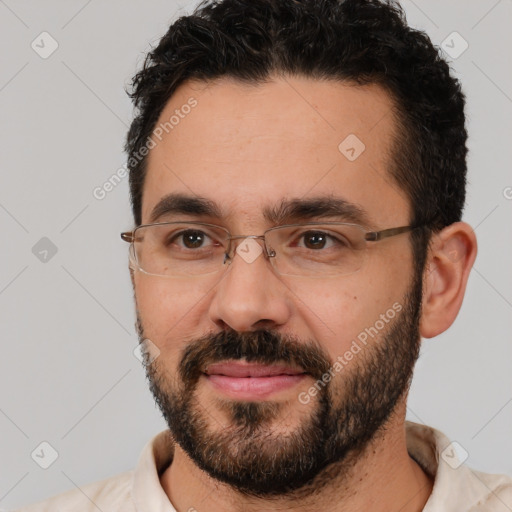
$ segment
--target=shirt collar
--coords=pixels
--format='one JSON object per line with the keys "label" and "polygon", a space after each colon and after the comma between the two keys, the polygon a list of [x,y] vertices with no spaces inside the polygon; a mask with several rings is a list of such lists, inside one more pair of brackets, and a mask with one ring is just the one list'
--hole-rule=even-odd
{"label": "shirt collar", "polygon": [[[441,432],[428,426],[405,421],[407,448],[409,454],[434,481],[433,491],[422,512],[459,512],[463,510],[484,510],[471,507],[477,507],[494,500],[496,508],[484,508],[487,510],[508,511],[512,509],[500,504],[501,500],[494,491],[501,486],[512,486],[510,477],[503,475],[491,475],[478,472],[463,464],[456,452],[462,448],[457,443],[453,443]],[[154,436],[143,449],[133,475],[132,488],[132,498],[138,512],[176,512],[161,486],[160,477],[172,461],[174,452],[174,442],[168,429]]]}
{"label": "shirt collar", "polygon": [[132,489],[132,499],[135,505],[137,512],[176,512],[160,483],[160,478],[164,471],[172,462],[174,451],[174,442],[168,429],[159,433],[148,442],[144,448],[140,456],[136,467],[133,474]]}
{"label": "shirt collar", "polygon": [[451,442],[448,437],[438,430],[428,426],[406,421],[406,429],[407,449],[409,454],[422,468],[429,475],[434,478],[434,484],[432,492],[422,512],[456,512],[465,511],[508,512],[512,511],[512,480],[508,475],[490,474],[477,471],[464,464],[468,454],[461,444],[455,441]]}

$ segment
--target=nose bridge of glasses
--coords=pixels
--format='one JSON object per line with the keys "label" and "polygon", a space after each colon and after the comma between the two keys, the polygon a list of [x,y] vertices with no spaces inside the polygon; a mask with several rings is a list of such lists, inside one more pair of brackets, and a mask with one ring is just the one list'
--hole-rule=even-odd
{"label": "nose bridge of glasses", "polygon": [[[250,239],[259,241],[260,245],[262,241],[262,246],[263,252],[265,256],[270,257],[275,256],[275,252],[271,249],[269,250],[267,246],[266,235],[229,235],[228,240],[229,244],[224,261],[228,260],[232,260],[237,249],[240,244],[245,240]],[[236,241],[232,244],[233,239]]]}

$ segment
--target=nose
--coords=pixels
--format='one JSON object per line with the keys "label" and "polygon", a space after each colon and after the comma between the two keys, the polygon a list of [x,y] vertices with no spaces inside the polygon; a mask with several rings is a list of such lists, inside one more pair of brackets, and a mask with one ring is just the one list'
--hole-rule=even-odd
{"label": "nose", "polygon": [[283,282],[281,277],[275,273],[268,259],[265,255],[260,241],[249,237],[234,244],[236,248],[231,251],[232,255],[228,266],[214,290],[209,309],[210,318],[219,327],[224,329],[228,326],[239,332],[266,328],[275,328],[286,323],[291,316],[292,304],[289,290]]}

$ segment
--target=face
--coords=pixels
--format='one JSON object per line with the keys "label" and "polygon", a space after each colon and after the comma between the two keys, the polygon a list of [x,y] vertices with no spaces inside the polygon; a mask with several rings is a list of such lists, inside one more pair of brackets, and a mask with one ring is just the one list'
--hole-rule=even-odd
{"label": "face", "polygon": [[[388,419],[406,393],[418,351],[418,320],[422,281],[414,277],[410,235],[404,234],[369,245],[364,267],[352,274],[323,277],[290,276],[277,273],[264,254],[251,261],[234,252],[231,262],[216,273],[186,277],[161,277],[133,271],[140,336],[158,348],[159,356],[146,366],[151,389],[179,446],[208,474],[246,493],[260,496],[279,495],[321,485],[318,477],[327,466],[336,463],[339,471],[346,469]],[[155,128],[172,119],[172,128],[159,131],[149,155],[143,195],[142,222],[197,221],[223,226],[233,234],[258,235],[277,224],[326,221],[353,222],[355,214],[368,231],[408,225],[411,211],[406,196],[389,177],[392,137],[396,129],[390,97],[378,86],[357,86],[294,77],[251,86],[224,79],[209,84],[186,82],[174,93]],[[172,211],[162,207],[171,193],[203,200],[215,205],[216,212],[192,208]],[[286,202],[308,206],[297,210],[291,220],[287,216],[278,221],[267,213],[279,211]],[[321,211],[317,206],[326,198],[343,201],[344,209]]]}

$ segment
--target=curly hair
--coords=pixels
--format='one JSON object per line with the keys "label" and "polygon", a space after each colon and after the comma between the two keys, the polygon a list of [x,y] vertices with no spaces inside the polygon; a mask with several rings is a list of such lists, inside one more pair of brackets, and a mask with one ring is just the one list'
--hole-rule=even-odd
{"label": "curly hair", "polygon": [[[136,113],[128,133],[125,148],[127,152],[133,215],[137,225],[141,223],[141,205],[147,158],[135,158],[150,136],[164,107],[178,86],[188,79],[209,80],[225,76],[250,84],[263,83],[275,74],[293,74],[311,78],[339,80],[356,84],[378,84],[388,92],[394,103],[397,132],[392,144],[392,158],[389,173],[411,201],[413,225],[427,224],[431,230],[438,230],[461,219],[465,200],[467,140],[464,111],[465,97],[457,80],[450,73],[449,66],[424,32],[409,27],[399,3],[388,0],[203,0],[192,14],[177,19],[156,47],[147,55],[143,67],[134,77],[129,94],[133,101]],[[420,242],[417,234],[412,237],[416,250]],[[423,260],[417,249],[416,258]],[[428,237],[420,245],[424,248]]]}

